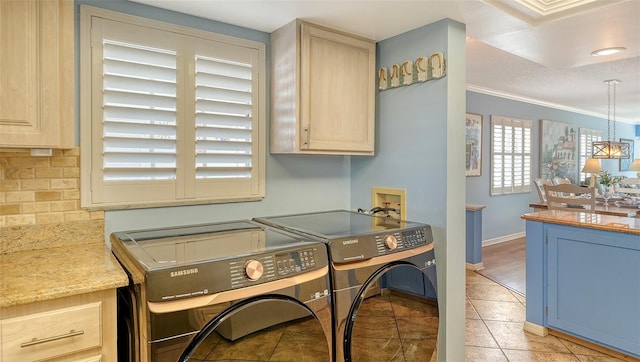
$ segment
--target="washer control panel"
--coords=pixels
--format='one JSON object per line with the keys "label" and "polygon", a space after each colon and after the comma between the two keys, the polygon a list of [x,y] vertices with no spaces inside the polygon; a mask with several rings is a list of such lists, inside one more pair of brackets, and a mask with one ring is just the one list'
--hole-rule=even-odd
{"label": "washer control panel", "polygon": [[318,246],[309,248],[299,249],[244,259],[237,259],[229,262],[229,269],[232,289],[243,287],[259,283],[271,281],[297,274],[303,273],[314,269],[318,266],[317,259]]}
{"label": "washer control panel", "polygon": [[218,261],[194,264],[186,267],[179,267],[167,268],[159,272],[149,273],[145,276],[145,283],[148,301],[153,302],[168,301],[211,294],[233,289],[241,288],[270,282],[319,269],[324,268],[328,265],[327,250],[325,244],[315,243],[313,245],[286,249],[263,254],[238,256],[226,261]]}
{"label": "washer control panel", "polygon": [[285,253],[276,255],[277,270],[278,276],[284,276],[304,272],[316,266],[316,258],[315,251],[311,248],[308,249],[300,250],[288,253]]}
{"label": "washer control panel", "polygon": [[249,282],[255,282],[261,279],[274,279],[276,275],[275,262],[275,257],[272,255],[266,255],[245,259],[237,259],[229,262],[229,270],[231,282],[231,288],[236,288],[244,286]]}

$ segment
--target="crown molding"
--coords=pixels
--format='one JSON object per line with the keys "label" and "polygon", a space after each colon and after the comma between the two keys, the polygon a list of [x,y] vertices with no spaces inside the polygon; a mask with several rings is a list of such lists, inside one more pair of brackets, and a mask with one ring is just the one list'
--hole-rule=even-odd
{"label": "crown molding", "polygon": [[[471,84],[466,84],[466,90],[474,92],[502,98],[546,107],[581,114],[601,118],[607,120],[607,115],[595,112],[593,112],[560,104],[539,100],[507,93],[500,91],[482,87]],[[640,123],[626,118],[616,118],[616,122],[620,122],[635,125],[639,125]]]}

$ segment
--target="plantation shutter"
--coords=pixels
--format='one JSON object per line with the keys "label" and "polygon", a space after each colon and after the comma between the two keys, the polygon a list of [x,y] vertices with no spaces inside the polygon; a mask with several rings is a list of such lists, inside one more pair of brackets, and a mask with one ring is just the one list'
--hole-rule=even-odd
{"label": "plantation shutter", "polygon": [[264,126],[264,92],[264,81],[260,75],[264,68],[264,49],[237,44],[230,38],[215,40],[94,17],[92,21],[91,44],[92,85],[91,200],[93,205],[123,205],[141,207],[162,204],[183,204],[253,200],[264,196]]}
{"label": "plantation shutter", "polygon": [[193,95],[187,92],[187,99],[195,99],[188,107],[188,111],[195,119],[194,135],[189,138],[194,139],[193,153],[194,159],[187,162],[193,166],[194,174],[187,177],[186,197],[206,198],[233,197],[239,198],[258,195],[265,186],[260,184],[259,172],[264,172],[257,161],[263,152],[259,147],[260,130],[255,119],[260,109],[257,92],[259,81],[258,68],[259,54],[255,49],[233,46],[229,44],[198,39],[192,43],[188,57],[193,60]]}
{"label": "plantation shutter", "polygon": [[145,180],[172,180],[176,178],[177,128],[176,55],[174,51],[155,49],[134,44],[122,43],[105,39],[104,44],[104,94],[104,129],[103,133],[104,145],[104,181]]}
{"label": "plantation shutter", "polygon": [[586,163],[587,159],[592,157],[592,143],[602,141],[602,130],[597,130],[582,128],[580,128],[579,147],[579,156],[580,154],[579,163],[580,176],[579,178],[581,182],[586,181],[590,174],[580,172]]}
{"label": "plantation shutter", "polygon": [[531,192],[531,131],[532,121],[511,119],[492,116],[491,120],[492,142],[491,187],[491,195]]}
{"label": "plantation shutter", "polygon": [[196,56],[195,66],[196,94],[196,179],[219,178],[251,178],[252,154],[252,99],[251,64],[245,64],[200,56]]}

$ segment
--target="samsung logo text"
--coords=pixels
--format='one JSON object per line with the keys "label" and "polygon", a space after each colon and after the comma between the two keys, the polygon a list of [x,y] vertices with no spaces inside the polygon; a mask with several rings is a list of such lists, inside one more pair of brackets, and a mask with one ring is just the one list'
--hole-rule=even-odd
{"label": "samsung logo text", "polygon": [[198,268],[193,268],[189,269],[185,269],[177,271],[173,271],[169,274],[171,278],[176,277],[188,275],[193,274],[197,274],[198,272]]}

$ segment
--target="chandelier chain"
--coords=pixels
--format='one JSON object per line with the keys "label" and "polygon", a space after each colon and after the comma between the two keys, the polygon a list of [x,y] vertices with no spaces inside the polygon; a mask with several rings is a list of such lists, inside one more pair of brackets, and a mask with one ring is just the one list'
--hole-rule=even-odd
{"label": "chandelier chain", "polygon": [[608,127],[607,132],[607,141],[611,141],[611,84],[612,83],[608,82],[608,88],[607,86],[608,94],[608,100],[607,123]]}
{"label": "chandelier chain", "polygon": [[616,117],[616,82],[613,82],[613,139],[615,142],[616,136],[616,121],[615,123]]}

